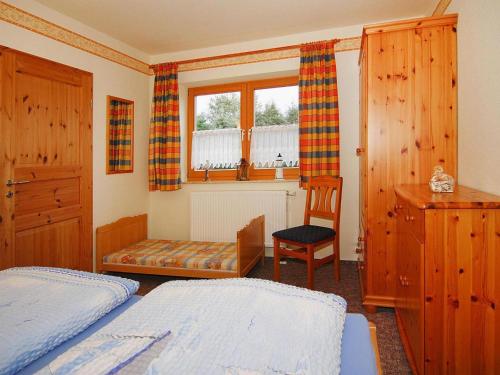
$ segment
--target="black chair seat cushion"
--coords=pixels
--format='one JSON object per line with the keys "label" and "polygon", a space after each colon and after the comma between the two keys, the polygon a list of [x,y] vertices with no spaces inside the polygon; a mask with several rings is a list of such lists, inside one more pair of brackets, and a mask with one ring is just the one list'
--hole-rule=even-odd
{"label": "black chair seat cushion", "polygon": [[335,230],[325,227],[313,225],[303,225],[278,231],[273,233],[273,237],[275,237],[281,240],[286,240],[301,243],[310,244],[329,239],[333,239],[335,236]]}

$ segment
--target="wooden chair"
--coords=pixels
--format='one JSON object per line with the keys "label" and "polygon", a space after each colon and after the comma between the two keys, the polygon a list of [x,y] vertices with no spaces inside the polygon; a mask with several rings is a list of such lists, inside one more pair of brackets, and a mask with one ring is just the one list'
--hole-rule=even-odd
{"label": "wooden chair", "polygon": [[[340,248],[339,244],[341,200],[343,179],[339,177],[322,176],[313,178],[308,183],[304,221],[304,225],[278,231],[273,233],[274,247],[274,281],[280,281],[280,256],[287,256],[307,261],[308,281],[306,286],[310,289],[314,289],[314,270],[327,262],[334,261],[334,266],[336,281],[340,280]],[[314,252],[330,244],[333,244],[333,254],[320,259],[314,259]],[[309,225],[311,217],[333,220],[332,228],[313,225]],[[281,243],[299,248],[281,248]],[[332,211],[332,197],[335,192],[335,204]],[[314,203],[311,207],[313,191],[314,191]]]}

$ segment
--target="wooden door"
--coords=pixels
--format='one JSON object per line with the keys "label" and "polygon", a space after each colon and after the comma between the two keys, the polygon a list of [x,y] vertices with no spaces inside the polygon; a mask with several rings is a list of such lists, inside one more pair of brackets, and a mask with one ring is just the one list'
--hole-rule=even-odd
{"label": "wooden door", "polygon": [[424,241],[421,229],[424,223],[424,214],[398,197],[395,209],[397,225],[397,231],[396,272],[398,280],[396,288],[395,303],[398,327],[401,335],[407,357],[414,373],[423,374],[424,344],[424,280],[423,276],[424,248]]}
{"label": "wooden door", "polygon": [[397,266],[396,273],[398,281],[396,286],[395,305],[400,319],[404,313],[404,312],[407,307],[407,299],[404,278],[408,270],[408,257],[407,253],[408,247],[408,241],[409,229],[405,219],[408,214],[408,208],[405,203],[398,199],[396,207],[397,229],[397,243],[396,266]]}
{"label": "wooden door", "polygon": [[413,234],[406,229],[404,231],[407,236],[397,243],[402,246],[398,250],[398,266],[399,280],[395,302],[397,314],[399,330],[403,340],[406,354],[412,367],[414,373],[423,374],[424,336],[423,290],[421,273],[422,267],[424,246],[417,240]]}
{"label": "wooden door", "polygon": [[359,74],[359,104],[360,108],[359,129],[359,146],[356,152],[359,159],[359,210],[360,220],[364,228],[366,227],[367,183],[367,172],[366,168],[367,162],[366,154],[367,144],[367,55],[365,49],[359,53],[361,53]]}
{"label": "wooden door", "polygon": [[423,262],[424,246],[414,235],[410,230],[406,239],[407,251],[407,266],[403,281],[404,288],[406,289],[405,294],[405,310],[404,319],[405,329],[413,357],[413,361],[419,374],[423,374],[423,357],[424,353],[423,340],[424,331],[423,300],[423,276],[422,278]]}
{"label": "wooden door", "polygon": [[366,53],[362,49],[360,58],[359,81],[359,107],[360,111],[359,120],[359,146],[355,152],[359,158],[359,232],[358,245],[361,252],[358,257],[358,265],[361,281],[361,292],[363,297],[367,293],[368,281],[367,274],[369,257],[367,257],[367,245],[366,214],[366,193],[367,189],[366,170],[366,128],[367,122],[366,111],[367,89],[366,85],[367,61]]}
{"label": "wooden door", "polygon": [[1,192],[0,221],[0,269],[15,266],[40,265],[92,270],[92,74],[66,66],[9,49],[3,48],[0,52],[0,104],[1,120],[0,125],[2,137],[0,141]]}

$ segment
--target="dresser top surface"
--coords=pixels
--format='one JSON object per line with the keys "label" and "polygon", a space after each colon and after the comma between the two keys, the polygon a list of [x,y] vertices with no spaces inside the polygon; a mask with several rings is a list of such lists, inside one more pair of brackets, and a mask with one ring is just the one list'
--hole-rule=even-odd
{"label": "dresser top surface", "polygon": [[454,193],[433,193],[427,184],[409,184],[407,185],[398,185],[394,187],[397,195],[419,209],[472,208],[479,208],[496,209],[500,208],[500,196],[487,193],[471,188],[459,185],[455,187]]}

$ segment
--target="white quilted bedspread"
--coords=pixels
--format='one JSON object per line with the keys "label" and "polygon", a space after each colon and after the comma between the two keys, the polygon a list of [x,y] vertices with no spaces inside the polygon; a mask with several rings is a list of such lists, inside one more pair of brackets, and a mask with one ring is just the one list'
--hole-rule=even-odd
{"label": "white quilted bedspread", "polygon": [[84,272],[53,268],[35,267],[21,267],[0,271],[0,375],[14,373],[57,346],[80,332],[126,300],[138,290],[138,282],[111,276],[100,275]]}
{"label": "white quilted bedspread", "polygon": [[340,370],[341,341],[346,311],[346,303],[341,297],[256,279],[171,281],[154,290],[110,324],[53,361],[47,370],[54,374],[63,373],[100,374],[114,372],[126,366],[137,356],[159,340],[168,335],[166,345],[158,357],[150,363],[147,373],[154,374],[338,374]]}

